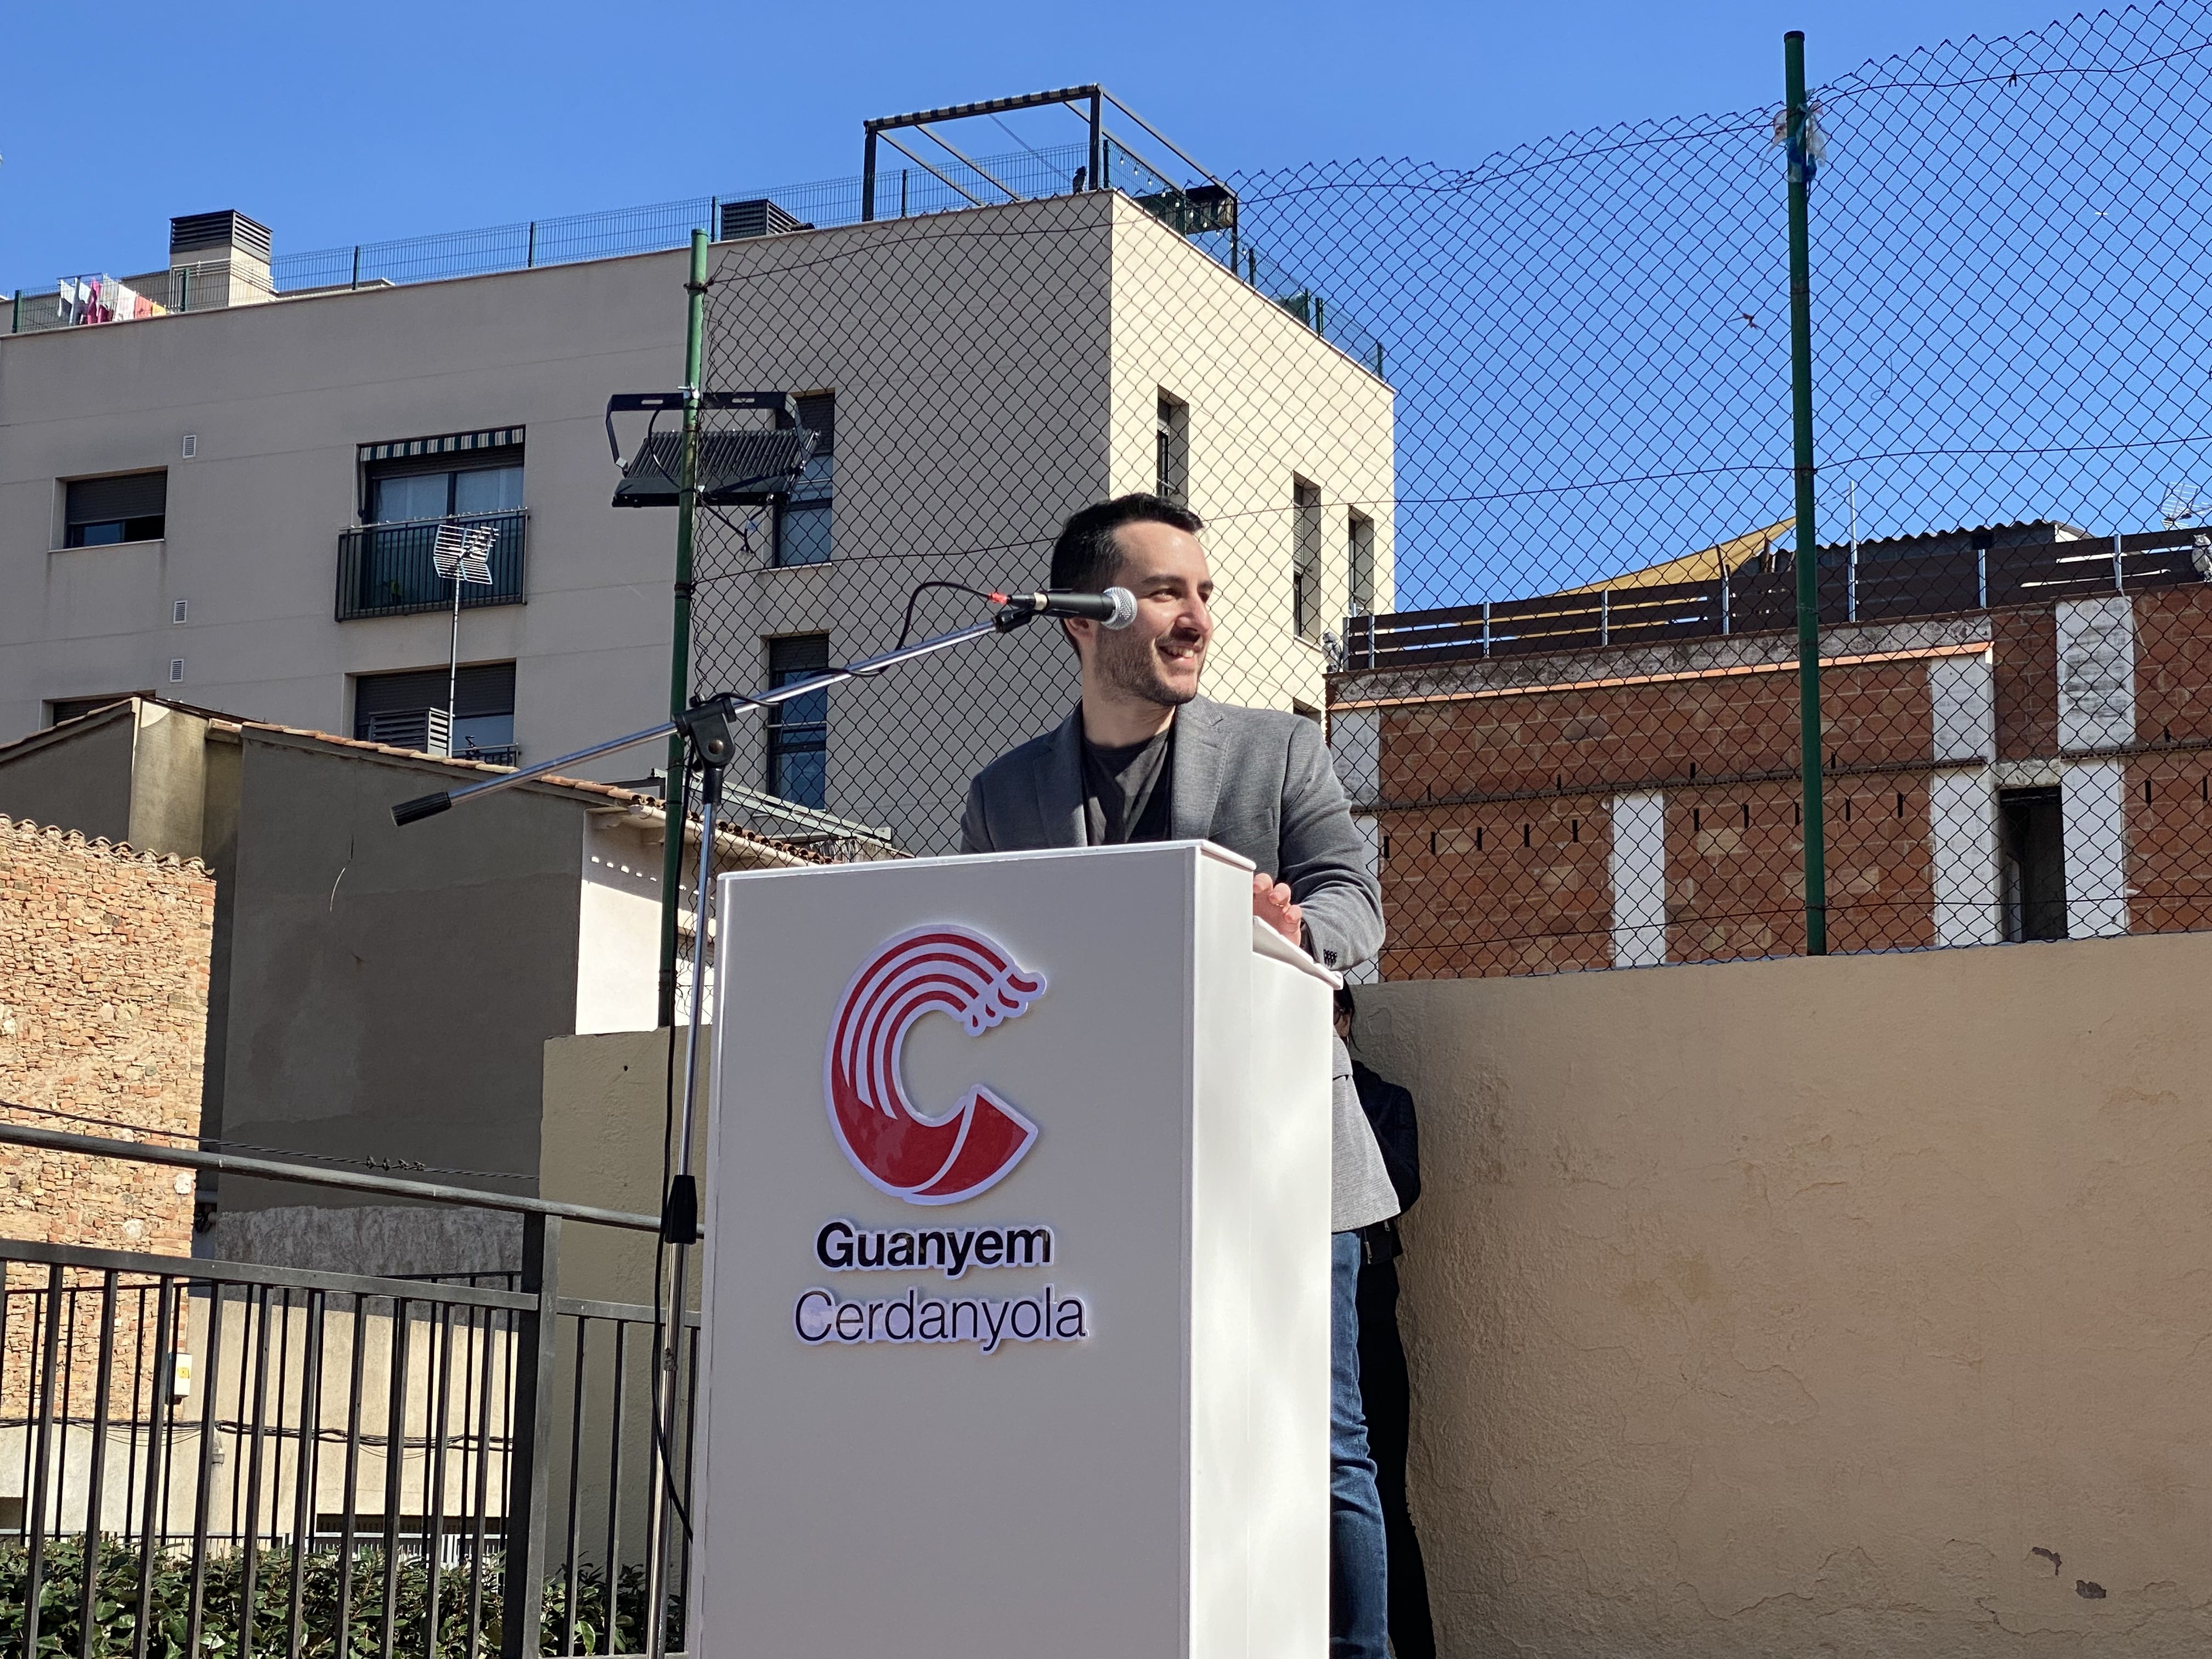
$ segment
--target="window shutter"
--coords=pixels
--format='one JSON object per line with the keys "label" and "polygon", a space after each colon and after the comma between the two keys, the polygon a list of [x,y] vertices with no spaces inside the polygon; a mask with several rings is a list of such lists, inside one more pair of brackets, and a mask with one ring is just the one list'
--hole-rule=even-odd
{"label": "window shutter", "polygon": [[71,526],[161,516],[166,512],[166,471],[75,481],[67,485],[66,520]]}
{"label": "window shutter", "polygon": [[[447,694],[447,670],[437,669],[361,677],[356,684],[355,736],[365,736],[369,720],[377,714],[445,708]],[[459,669],[455,688],[458,718],[465,719],[514,713],[515,674],[514,663],[468,665]]]}

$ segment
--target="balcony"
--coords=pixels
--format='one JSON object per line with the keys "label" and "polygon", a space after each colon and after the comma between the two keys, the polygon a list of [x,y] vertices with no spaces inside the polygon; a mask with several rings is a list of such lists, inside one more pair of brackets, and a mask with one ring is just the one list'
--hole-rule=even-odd
{"label": "balcony", "polygon": [[[453,605],[453,585],[437,575],[432,559],[435,533],[443,519],[365,525],[341,532],[335,615],[339,621],[447,610]],[[520,510],[495,514],[458,516],[452,523],[494,526],[498,534],[489,561],[493,579],[489,586],[463,583],[460,605],[465,608],[525,603],[524,578],[528,513]]]}

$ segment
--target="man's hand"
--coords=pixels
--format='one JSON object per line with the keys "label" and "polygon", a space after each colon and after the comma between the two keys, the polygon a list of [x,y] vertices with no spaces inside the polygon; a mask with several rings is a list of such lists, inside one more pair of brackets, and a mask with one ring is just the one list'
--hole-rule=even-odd
{"label": "man's hand", "polygon": [[1294,902],[1290,886],[1276,881],[1268,874],[1255,873],[1253,879],[1253,914],[1296,945],[1302,943],[1303,914],[1301,907]]}

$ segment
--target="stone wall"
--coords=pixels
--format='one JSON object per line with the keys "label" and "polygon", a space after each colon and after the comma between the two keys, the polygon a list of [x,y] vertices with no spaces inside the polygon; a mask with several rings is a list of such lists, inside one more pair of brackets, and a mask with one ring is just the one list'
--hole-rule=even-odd
{"label": "stone wall", "polygon": [[[198,1134],[215,884],[202,866],[0,817],[0,1121],[119,1139]],[[0,1237],[188,1257],[192,1238],[193,1177],[178,1170],[0,1146]],[[11,1404],[23,1397],[37,1288],[46,1285],[45,1269],[21,1262],[10,1267],[0,1391]],[[137,1343],[135,1279],[118,1304],[117,1340],[128,1349]],[[79,1297],[78,1358],[91,1360],[97,1309]],[[70,1285],[97,1284],[97,1275],[71,1273]]]}

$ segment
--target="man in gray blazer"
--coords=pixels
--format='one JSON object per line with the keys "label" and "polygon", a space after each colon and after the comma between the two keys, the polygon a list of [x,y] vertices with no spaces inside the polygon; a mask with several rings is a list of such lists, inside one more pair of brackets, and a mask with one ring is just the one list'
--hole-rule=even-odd
{"label": "man in gray blazer", "polygon": [[[1216,703],[1197,695],[1212,626],[1209,606],[1213,588],[1194,514],[1154,495],[1129,495],[1084,509],[1067,520],[1053,550],[1050,586],[1092,592],[1119,585],[1136,596],[1137,619],[1119,631],[1085,619],[1061,623],[1082,664],[1081,702],[1056,728],[1000,757],[972,781],[963,819],[963,852],[977,853],[1168,840],[1211,840],[1255,863],[1254,913],[1331,969],[1347,969],[1375,957],[1382,941],[1380,897],[1316,723],[1293,714]],[[1349,1054],[1335,1041],[1333,1211],[1331,1659],[1385,1659],[1387,1610],[1383,1525],[1358,1385],[1356,1296],[1361,1252],[1358,1230],[1397,1213],[1397,1198],[1352,1083]]]}

